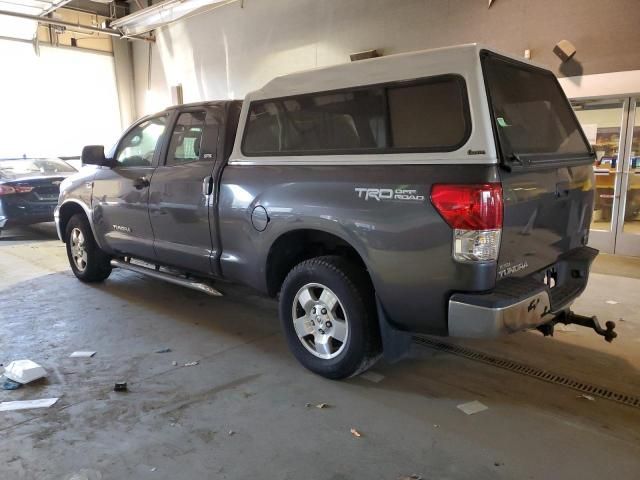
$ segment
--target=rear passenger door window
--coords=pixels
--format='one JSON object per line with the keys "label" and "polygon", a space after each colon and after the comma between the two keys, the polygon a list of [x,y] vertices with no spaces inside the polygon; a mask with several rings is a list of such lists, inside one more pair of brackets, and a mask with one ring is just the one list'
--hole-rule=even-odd
{"label": "rear passenger door window", "polygon": [[196,161],[200,159],[200,153],[205,123],[206,115],[206,111],[196,111],[194,112],[184,112],[179,115],[172,134],[166,159],[166,166],[179,165]]}
{"label": "rear passenger door window", "polygon": [[242,152],[248,156],[273,155],[314,155],[452,151],[461,147],[469,137],[471,129],[470,116],[465,83],[462,77],[455,75],[444,75],[418,81],[303,95],[263,101],[252,102],[242,145]]}

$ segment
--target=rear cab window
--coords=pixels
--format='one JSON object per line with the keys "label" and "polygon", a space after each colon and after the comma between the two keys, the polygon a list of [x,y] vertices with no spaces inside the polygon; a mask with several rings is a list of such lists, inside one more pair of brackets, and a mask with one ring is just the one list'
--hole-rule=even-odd
{"label": "rear cab window", "polygon": [[486,51],[482,51],[481,56],[482,64],[495,134],[497,138],[502,163],[509,167],[517,166],[521,167],[562,163],[590,163],[592,159],[592,152],[572,109],[553,73],[546,70]]}
{"label": "rear cab window", "polygon": [[421,80],[316,93],[252,102],[250,106],[242,144],[242,153],[247,156],[368,154],[410,152],[447,152],[456,150],[466,143],[472,131],[465,79],[458,75],[441,75]]}

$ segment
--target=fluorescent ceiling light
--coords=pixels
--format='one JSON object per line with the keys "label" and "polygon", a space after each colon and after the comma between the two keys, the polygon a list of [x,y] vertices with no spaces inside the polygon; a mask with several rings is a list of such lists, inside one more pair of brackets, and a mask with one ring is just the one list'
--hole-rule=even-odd
{"label": "fluorescent ceiling light", "polygon": [[119,29],[126,35],[139,35],[163,26],[200,10],[206,11],[207,7],[218,6],[235,1],[237,0],[166,0],[162,2],[135,12],[110,23],[111,28]]}

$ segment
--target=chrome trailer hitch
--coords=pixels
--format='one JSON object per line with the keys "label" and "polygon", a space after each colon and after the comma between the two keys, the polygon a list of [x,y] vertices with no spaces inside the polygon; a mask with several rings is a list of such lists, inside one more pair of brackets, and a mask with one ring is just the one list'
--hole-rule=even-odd
{"label": "chrome trailer hitch", "polygon": [[593,329],[597,334],[603,336],[606,341],[610,343],[617,337],[617,333],[614,331],[616,326],[615,322],[611,321],[607,321],[604,329],[596,316],[589,317],[577,314],[570,311],[563,311],[551,321],[536,328],[546,336],[553,336],[554,328],[557,323],[561,323],[566,325],[570,324],[574,324]]}

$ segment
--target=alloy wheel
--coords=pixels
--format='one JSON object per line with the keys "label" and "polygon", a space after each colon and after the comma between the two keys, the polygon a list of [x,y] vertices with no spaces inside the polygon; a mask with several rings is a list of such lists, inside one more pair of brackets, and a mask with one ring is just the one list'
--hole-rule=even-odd
{"label": "alloy wheel", "polygon": [[315,356],[324,359],[332,359],[338,356],[346,346],[349,334],[349,324],[345,309],[336,294],[326,286],[316,283],[309,283],[300,288],[294,299],[292,309],[292,317],[295,331],[299,339],[306,349]]}

